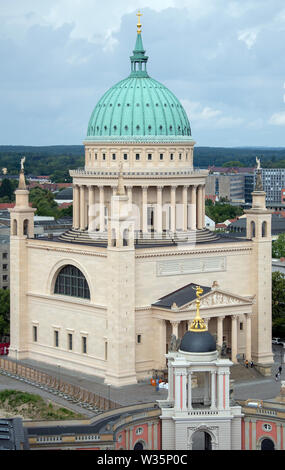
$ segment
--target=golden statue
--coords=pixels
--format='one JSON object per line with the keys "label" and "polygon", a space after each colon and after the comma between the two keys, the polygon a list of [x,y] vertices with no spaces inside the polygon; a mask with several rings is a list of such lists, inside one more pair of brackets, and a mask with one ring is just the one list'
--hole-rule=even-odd
{"label": "golden statue", "polygon": [[189,331],[199,332],[200,331],[207,331],[207,327],[204,321],[200,316],[200,298],[203,292],[203,289],[199,286],[193,287],[193,289],[196,290],[196,315],[190,326]]}

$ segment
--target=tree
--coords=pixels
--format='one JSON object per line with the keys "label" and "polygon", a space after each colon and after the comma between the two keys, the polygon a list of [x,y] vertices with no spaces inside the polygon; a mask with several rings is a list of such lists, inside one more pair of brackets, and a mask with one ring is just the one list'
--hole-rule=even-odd
{"label": "tree", "polygon": [[285,275],[278,271],[272,273],[272,335],[279,337],[285,337]]}
{"label": "tree", "polygon": [[4,178],[0,187],[0,198],[8,198],[8,200],[9,202],[13,200],[14,198],[14,192],[17,186],[18,182],[16,181],[12,181],[6,178],[5,179]]}
{"label": "tree", "polygon": [[0,336],[7,335],[9,335],[10,331],[10,291],[7,289],[0,289]]}
{"label": "tree", "polygon": [[274,258],[278,258],[285,257],[285,233],[283,233],[278,236],[278,238],[272,244],[272,257]]}
{"label": "tree", "polygon": [[213,205],[211,205],[207,204],[205,207],[206,215],[216,222],[216,223],[220,223],[223,222],[228,219],[233,219],[237,217],[238,216],[243,214],[243,212],[242,208],[235,206],[230,205],[232,204],[227,204],[219,202],[217,202]]}

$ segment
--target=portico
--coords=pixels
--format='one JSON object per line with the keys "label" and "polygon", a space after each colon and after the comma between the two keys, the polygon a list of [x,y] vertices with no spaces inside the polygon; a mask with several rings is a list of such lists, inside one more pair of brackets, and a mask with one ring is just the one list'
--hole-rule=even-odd
{"label": "portico", "polygon": [[[217,287],[211,288],[203,286],[205,294],[201,296],[201,302],[200,304],[201,314],[211,333],[216,337],[217,345],[221,347],[225,342],[230,351],[232,362],[237,363],[237,354],[243,354],[247,360],[251,360],[251,320],[253,313],[253,298],[237,296],[236,294],[224,291]],[[195,315],[195,311],[194,284],[188,285],[176,292],[164,297],[152,305],[152,316],[165,322],[167,332],[167,325],[170,325],[170,331],[177,338],[185,333],[187,323],[191,322]],[[167,344],[170,338],[165,338]],[[193,290],[193,295],[191,292],[191,287]]]}

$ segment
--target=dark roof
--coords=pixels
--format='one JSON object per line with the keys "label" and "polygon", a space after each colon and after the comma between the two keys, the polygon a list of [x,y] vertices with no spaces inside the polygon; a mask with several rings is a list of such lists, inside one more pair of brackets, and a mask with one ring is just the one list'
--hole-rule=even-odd
{"label": "dark roof", "polygon": [[[180,307],[196,299],[196,293],[195,288],[199,285],[197,284],[191,283],[161,298],[156,302],[151,305],[158,307],[166,308],[170,309],[173,303],[176,303],[177,307]],[[200,286],[203,290],[203,295],[204,295],[211,291],[211,288],[207,286]]]}
{"label": "dark roof", "polygon": [[207,331],[187,331],[184,335],[181,341],[180,347],[180,351],[198,353],[202,353],[207,352],[216,351],[216,342],[213,336]]}
{"label": "dark roof", "polygon": [[[246,236],[246,218],[241,218],[236,221],[228,225],[228,230],[230,231],[230,235],[233,237],[242,237]],[[281,233],[285,232],[285,218],[276,214],[272,214],[272,229],[271,231],[272,235],[277,235]]]}
{"label": "dark roof", "polygon": [[72,187],[68,187],[68,188],[62,190],[55,194],[55,199],[58,200],[73,200],[73,189]]}

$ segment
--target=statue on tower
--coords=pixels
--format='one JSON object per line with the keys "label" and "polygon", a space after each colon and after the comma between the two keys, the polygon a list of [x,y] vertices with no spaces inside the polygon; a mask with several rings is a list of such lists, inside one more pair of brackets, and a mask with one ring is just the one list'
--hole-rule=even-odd
{"label": "statue on tower", "polygon": [[26,158],[27,157],[23,157],[22,159],[21,157],[21,171],[24,172],[24,165]]}
{"label": "statue on tower", "polygon": [[260,158],[256,157],[257,168],[256,169],[256,180],[255,191],[263,191],[262,179],[261,172],[261,165]]}

